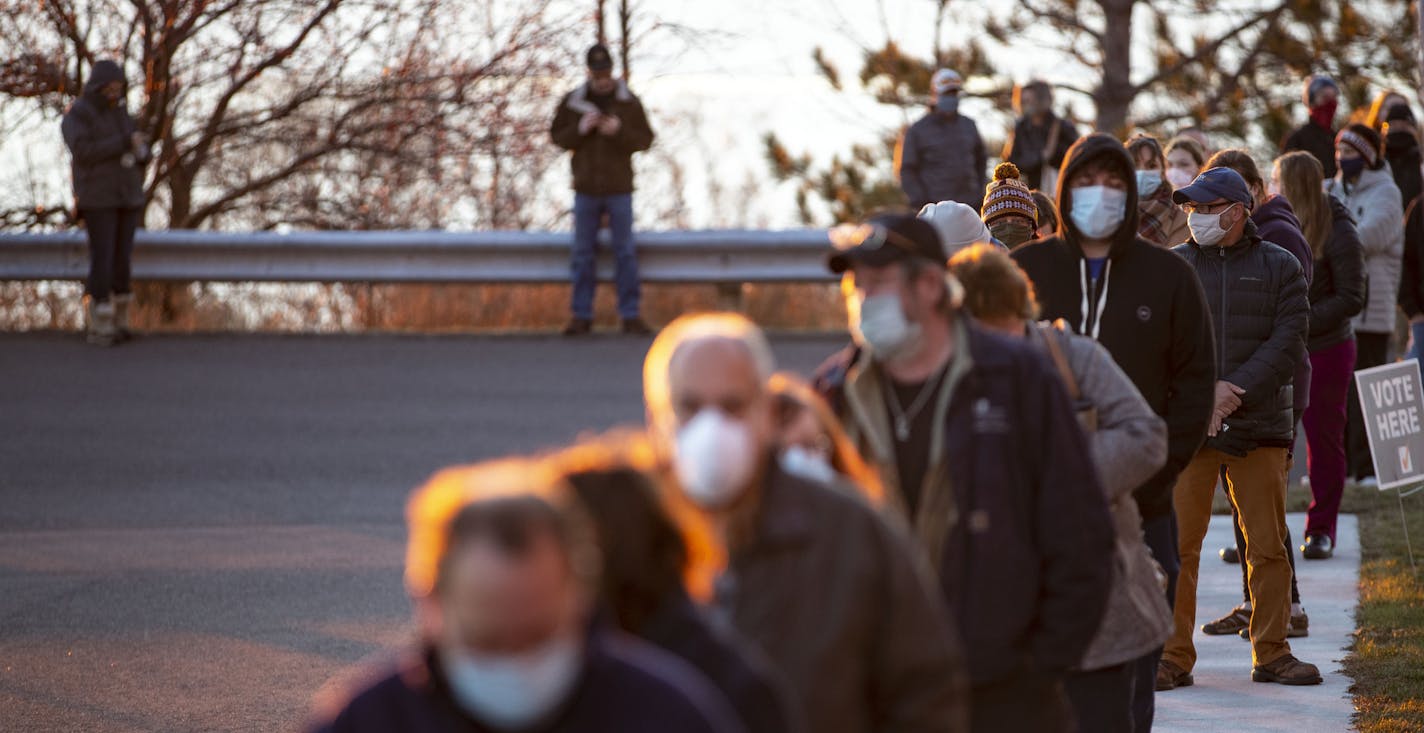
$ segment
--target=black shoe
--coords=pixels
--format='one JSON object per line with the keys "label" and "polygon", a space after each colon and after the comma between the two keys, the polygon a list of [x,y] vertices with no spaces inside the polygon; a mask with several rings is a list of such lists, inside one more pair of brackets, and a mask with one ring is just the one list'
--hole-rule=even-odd
{"label": "black shoe", "polygon": [[622,320],[622,332],[625,334],[641,336],[653,335],[654,331],[642,318],[636,317]]}
{"label": "black shoe", "polygon": [[1223,562],[1230,564],[1239,564],[1240,558],[1239,550],[1234,544],[1233,546],[1224,547],[1219,551],[1219,555]]}
{"label": "black shoe", "polygon": [[1306,542],[1300,548],[1302,556],[1306,559],[1318,560],[1321,559],[1327,559],[1333,556],[1333,542],[1328,536],[1320,535],[1315,536],[1306,536]]}
{"label": "black shoe", "polygon": [[588,319],[573,318],[563,330],[563,336],[579,336],[591,334],[592,329],[592,321]]}

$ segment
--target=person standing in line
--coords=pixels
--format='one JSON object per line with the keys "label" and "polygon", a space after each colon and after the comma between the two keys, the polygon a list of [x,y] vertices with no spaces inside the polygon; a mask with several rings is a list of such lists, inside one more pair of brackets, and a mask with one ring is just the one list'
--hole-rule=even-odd
{"label": "person standing in line", "polygon": [[1304,83],[1303,100],[1309,112],[1309,120],[1289,134],[1281,143],[1280,153],[1302,150],[1315,156],[1322,166],[1327,181],[1336,176],[1335,133],[1334,123],[1339,105],[1340,89],[1336,82],[1327,75],[1314,75]]}
{"label": "person standing in line", "polygon": [[[1315,257],[1289,200],[1279,193],[1279,189],[1267,184],[1249,153],[1241,149],[1228,149],[1216,153],[1207,163],[1207,168],[1224,167],[1236,171],[1246,182],[1256,202],[1250,218],[1262,239],[1279,245],[1296,257],[1309,286],[1313,285]],[[1201,630],[1208,635],[1240,634],[1248,628],[1251,607],[1246,565],[1242,564],[1242,603],[1224,616],[1203,625]],[[1295,560],[1290,531],[1288,527],[1285,536],[1285,552],[1292,565],[1291,592],[1291,612],[1287,633],[1288,638],[1307,637],[1309,619],[1302,605],[1295,570]],[[1312,363],[1308,358],[1298,366],[1293,379],[1293,425],[1298,427],[1307,408],[1312,390]],[[1227,563],[1240,563],[1240,549],[1245,546],[1245,539],[1238,514],[1233,507],[1234,545],[1222,548],[1219,554]],[[1312,313],[1312,330],[1315,324]]]}
{"label": "person standing in line", "polygon": [[407,507],[408,531],[405,580],[414,607],[418,638],[415,645],[391,662],[319,694],[309,729],[315,733],[448,733],[527,730],[573,733],[694,731],[698,733],[743,733],[745,729],[723,695],[702,675],[678,657],[606,627],[594,618],[601,562],[595,536],[568,485],[549,464],[520,458],[441,470],[413,495]]}
{"label": "person standing in line", "polygon": [[[1216,362],[1210,317],[1197,275],[1180,257],[1139,237],[1135,166],[1121,141],[1100,132],[1080,139],[1065,159],[1057,206],[1063,213],[1056,236],[1023,246],[1012,255],[1032,280],[1045,319],[1064,319],[1076,333],[1092,337],[1106,348],[1156,413],[1168,423],[1168,462],[1159,472],[1134,490],[1146,541],[1168,578],[1165,595],[1169,605],[1173,602],[1178,574],[1177,520],[1173,512],[1173,486],[1202,443],[1211,414]],[[1135,730],[1150,730],[1154,715],[1154,689],[1161,647],[1138,659],[1133,709]]]}
{"label": "person standing in line", "polygon": [[1204,168],[1207,155],[1203,146],[1193,138],[1178,136],[1169,141],[1164,153],[1166,168],[1165,176],[1174,191],[1189,185]]}
{"label": "person standing in line", "polygon": [[145,203],[144,167],[152,157],[146,134],[138,130],[124,103],[129,88],[121,66],[113,60],[96,61],[81,94],[65,114],[60,129],[72,157],[73,190],[79,219],[85,224],[91,262],[85,288],[87,341],[108,347],[129,336],[129,313],[132,304],[131,261],[136,230],[140,224]]}
{"label": "person standing in line", "polygon": [[950,609],[949,615],[966,641],[973,731],[1071,731],[1072,713],[1064,691],[1064,674],[1082,661],[1108,601],[1112,575],[1113,529],[1104,494],[1062,383],[1043,357],[1028,345],[984,331],[961,311],[960,286],[946,270],[944,247],[931,224],[907,215],[884,214],[832,230],[831,272],[841,275],[856,352],[847,363],[825,374],[819,386],[844,421],[851,438],[880,473],[888,503],[897,504],[935,570]]}
{"label": "person standing in line", "polygon": [[1384,158],[1389,165],[1396,185],[1400,189],[1402,202],[1406,207],[1424,191],[1424,170],[1420,170],[1424,162],[1421,153],[1419,135],[1416,120],[1408,104],[1394,104],[1386,109],[1381,133],[1384,140]]}
{"label": "person standing in line", "polygon": [[926,115],[911,125],[903,135],[896,151],[896,171],[911,208],[918,209],[930,204],[952,201],[969,205],[977,213],[981,207],[986,180],[987,156],[984,144],[973,119],[961,114],[960,105],[963,82],[959,74],[949,69],[938,69],[931,79],[932,108]]}
{"label": "person standing in line", "polygon": [[[1326,190],[1341,201],[1355,220],[1365,265],[1365,307],[1353,322],[1357,351],[1355,370],[1381,366],[1389,360],[1389,341],[1396,324],[1396,310],[1404,250],[1404,220],[1400,192],[1380,152],[1380,137],[1364,124],[1353,124],[1340,131],[1337,137],[1338,174],[1326,183]],[[1351,380],[1348,399],[1347,443],[1349,471],[1357,483],[1369,487],[1378,486],[1354,382]],[[1304,552],[1309,559],[1327,559],[1333,551],[1333,536],[1323,534],[1307,536]]]}
{"label": "person standing in line", "polygon": [[823,733],[956,733],[967,730],[969,711],[964,658],[955,629],[922,558],[906,537],[859,497],[786,471],[777,460],[776,402],[767,385],[775,372],[775,359],[761,329],[739,314],[713,313],[681,317],[669,325],[652,344],[644,364],[644,391],[650,436],[679,499],[696,511],[726,551],[726,566],[715,582],[715,611],[741,635],[758,646],[788,684],[807,730]]}
{"label": "person standing in line", "polygon": [[1185,213],[1170,200],[1174,186],[1165,179],[1166,167],[1166,157],[1157,139],[1145,134],[1136,136],[1126,141],[1125,145],[1136,169],[1136,184],[1138,192],[1138,236],[1161,247],[1169,248],[1187,240],[1190,235]]}
{"label": "person standing in line", "polygon": [[1244,529],[1251,606],[1252,681],[1311,686],[1322,681],[1318,668],[1293,657],[1288,641],[1291,567],[1285,554],[1285,500],[1289,452],[1294,433],[1292,382],[1298,363],[1304,359],[1309,313],[1307,286],[1299,263],[1287,250],[1262,240],[1249,216],[1255,200],[1244,179],[1231,168],[1209,168],[1190,185],[1174,193],[1174,200],[1188,209],[1193,239],[1173,249],[1197,272],[1206,293],[1216,340],[1219,373],[1207,442],[1181,474],[1173,491],[1180,532],[1179,549],[1182,564],[1174,607],[1174,633],[1165,648],[1158,672],[1157,689],[1165,691],[1192,685],[1197,652],[1193,642],[1201,545],[1209,525],[1213,493],[1224,472],[1229,496]]}
{"label": "person standing in line", "polygon": [[1079,137],[1078,131],[1071,121],[1058,117],[1053,110],[1053,93],[1051,85],[1041,80],[1034,80],[1014,88],[1014,107],[1019,116],[1002,153],[1003,160],[1016,165],[1025,184],[1031,189],[1056,190],[1057,174],[1068,149]]}
{"label": "person standing in line", "polygon": [[993,238],[1010,250],[1037,238],[1038,216],[1037,206],[1030,190],[1019,178],[1019,169],[1012,163],[1005,162],[996,167],[993,180],[987,188],[982,218]]}
{"label": "person standing in line", "polygon": [[571,304],[572,318],[563,333],[567,336],[584,336],[592,331],[599,230],[606,224],[610,231],[615,260],[618,309],[623,333],[645,336],[653,332],[641,316],[641,286],[633,228],[632,196],[634,189],[632,155],[650,148],[655,138],[639,99],[629,91],[626,83],[612,76],[613,61],[608,49],[599,43],[587,51],[588,80],[561,99],[551,126],[551,137],[556,145],[571,152],[574,195],[574,237],[571,260],[572,288]]}
{"label": "person standing in line", "polygon": [[1116,530],[1112,592],[1103,620],[1082,661],[1066,675],[1065,685],[1080,730],[1101,733],[1130,733],[1134,730],[1132,704],[1136,660],[1160,646],[1172,632],[1172,612],[1162,592],[1163,574],[1143,539],[1140,515],[1132,498],[1132,491],[1163,467],[1167,457],[1166,427],[1104,348],[1092,340],[1046,323],[1034,323],[1038,310],[1028,278],[1009,256],[996,248],[978,245],[958,253],[950,262],[950,270],[965,287],[965,309],[987,328],[1027,342],[1050,358],[1063,381],[1089,439],[1093,461],[1103,482]]}

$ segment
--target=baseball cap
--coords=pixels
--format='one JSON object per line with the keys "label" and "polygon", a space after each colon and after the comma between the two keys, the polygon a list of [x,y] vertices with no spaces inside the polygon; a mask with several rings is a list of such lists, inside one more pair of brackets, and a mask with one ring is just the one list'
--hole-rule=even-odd
{"label": "baseball cap", "polygon": [[1224,167],[1215,167],[1202,172],[1191,184],[1175,191],[1172,195],[1173,202],[1179,205],[1187,203],[1204,203],[1221,199],[1242,204],[1251,209],[1255,200],[1243,178],[1234,170]]}
{"label": "baseball cap", "polygon": [[831,272],[838,275],[847,271],[857,262],[874,266],[882,266],[916,257],[947,267],[947,259],[938,233],[932,225],[909,214],[882,214],[871,217],[861,224],[845,224],[832,228],[828,235],[835,250],[826,262]]}
{"label": "baseball cap", "polygon": [[950,69],[944,68],[936,71],[933,76],[931,82],[931,87],[936,94],[942,94],[952,91],[959,91],[962,87],[963,83],[962,78],[958,73]]}

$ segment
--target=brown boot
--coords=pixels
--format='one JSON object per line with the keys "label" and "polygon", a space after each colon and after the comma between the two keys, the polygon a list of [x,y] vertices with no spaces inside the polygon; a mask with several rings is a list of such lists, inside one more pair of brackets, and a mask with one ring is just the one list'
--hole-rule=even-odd
{"label": "brown boot", "polygon": [[1162,658],[1159,663],[1156,679],[1156,691],[1167,691],[1182,687],[1187,687],[1194,685],[1194,679],[1190,672],[1184,670],[1172,662]]}
{"label": "brown boot", "polygon": [[1315,665],[1303,662],[1288,653],[1267,664],[1254,666],[1251,679],[1255,682],[1270,682],[1297,686],[1321,684],[1323,680],[1318,669]]}

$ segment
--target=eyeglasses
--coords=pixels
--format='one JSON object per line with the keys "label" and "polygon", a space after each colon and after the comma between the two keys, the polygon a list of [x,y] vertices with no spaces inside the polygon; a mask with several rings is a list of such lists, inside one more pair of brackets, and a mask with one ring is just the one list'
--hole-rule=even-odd
{"label": "eyeglasses", "polygon": [[835,249],[842,252],[854,249],[869,251],[878,250],[887,244],[907,253],[916,254],[919,250],[913,241],[878,224],[868,223],[860,224],[844,224],[831,228],[829,232],[830,241]]}
{"label": "eyeglasses", "polygon": [[1238,204],[1235,202],[1203,203],[1189,202],[1181,205],[1181,208],[1188,213],[1207,214],[1207,215],[1221,213]]}

